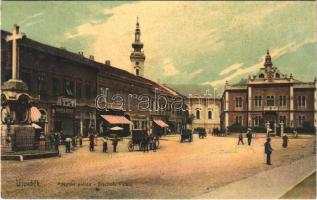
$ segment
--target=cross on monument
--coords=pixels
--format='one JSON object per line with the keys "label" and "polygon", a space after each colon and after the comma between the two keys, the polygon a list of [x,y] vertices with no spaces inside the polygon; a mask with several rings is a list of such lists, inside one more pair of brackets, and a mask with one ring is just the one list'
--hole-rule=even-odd
{"label": "cross on monument", "polygon": [[17,63],[17,40],[21,39],[25,37],[25,34],[19,32],[19,26],[15,24],[13,29],[12,34],[7,36],[6,39],[7,42],[12,41],[12,79],[15,80],[19,79],[19,69]]}

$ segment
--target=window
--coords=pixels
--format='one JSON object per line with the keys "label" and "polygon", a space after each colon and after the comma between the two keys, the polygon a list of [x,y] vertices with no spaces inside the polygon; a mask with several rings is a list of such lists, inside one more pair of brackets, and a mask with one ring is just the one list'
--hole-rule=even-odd
{"label": "window", "polygon": [[306,105],[306,97],[304,96],[298,96],[298,107],[305,107]]}
{"label": "window", "polygon": [[212,119],[212,111],[208,111],[208,119]]}
{"label": "window", "polygon": [[287,121],[285,120],[287,120],[286,116],[280,116],[279,119],[280,124],[282,121],[284,124],[284,128],[285,126]]}
{"label": "window", "polygon": [[53,95],[58,96],[60,93],[60,83],[59,79],[55,78],[52,79],[53,91]]}
{"label": "window", "polygon": [[136,65],[139,65],[139,62],[137,60]]}
{"label": "window", "polygon": [[299,126],[302,126],[305,120],[305,116],[299,116],[298,121]]}
{"label": "window", "polygon": [[67,96],[73,97],[74,95],[74,82],[67,80],[65,80],[64,83],[64,94]]}
{"label": "window", "polygon": [[276,73],[276,78],[280,78],[280,74],[278,73]]}
{"label": "window", "polygon": [[136,76],[139,76],[139,69],[137,67],[136,72]]}
{"label": "window", "polygon": [[259,125],[260,127],[261,120],[261,116],[255,116],[254,121],[254,126],[258,127]]}
{"label": "window", "polygon": [[76,85],[76,98],[80,99],[82,96],[81,92],[82,93],[81,91],[82,89],[82,84],[77,82]]}
{"label": "window", "polygon": [[260,96],[255,96],[255,106],[257,107],[261,107],[262,105],[262,97]]}
{"label": "window", "polygon": [[42,95],[46,94],[46,87],[45,76],[46,75],[42,74],[38,76],[38,92],[41,96]]}
{"label": "window", "polygon": [[236,107],[237,108],[242,108],[242,97],[236,97],[236,105],[235,103]]}
{"label": "window", "polygon": [[259,77],[260,78],[264,78],[264,74],[260,74]]}
{"label": "window", "polygon": [[86,94],[86,98],[89,99],[91,96],[91,89],[90,84],[86,84],[86,89],[85,87],[86,92],[85,90]]}
{"label": "window", "polygon": [[238,125],[242,125],[242,116],[236,116],[236,124]]}
{"label": "window", "polygon": [[196,112],[196,119],[200,119],[200,110],[197,109]]}
{"label": "window", "polygon": [[267,96],[267,106],[274,106],[274,96]]}
{"label": "window", "polygon": [[286,96],[279,96],[279,106],[285,107],[286,105]]}

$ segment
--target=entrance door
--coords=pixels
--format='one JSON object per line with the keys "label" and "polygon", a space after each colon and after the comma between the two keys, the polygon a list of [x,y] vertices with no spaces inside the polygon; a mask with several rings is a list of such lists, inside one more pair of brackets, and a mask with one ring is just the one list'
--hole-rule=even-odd
{"label": "entrance door", "polygon": [[272,112],[264,114],[265,124],[268,120],[270,124],[271,129],[272,128],[273,128],[275,122],[276,124],[277,120],[277,116],[276,112]]}

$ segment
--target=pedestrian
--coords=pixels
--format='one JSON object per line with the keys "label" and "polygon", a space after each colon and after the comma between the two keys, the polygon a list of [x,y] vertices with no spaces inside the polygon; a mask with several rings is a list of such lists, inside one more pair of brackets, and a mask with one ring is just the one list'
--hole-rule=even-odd
{"label": "pedestrian", "polygon": [[116,149],[117,149],[118,141],[117,135],[116,135],[112,142],[113,148],[113,152],[117,152]]}
{"label": "pedestrian", "polygon": [[82,137],[81,134],[79,137],[79,142],[81,148],[83,143]]}
{"label": "pedestrian", "polygon": [[59,153],[59,145],[60,141],[59,138],[60,138],[58,133],[56,131],[54,134],[54,141],[55,151]]}
{"label": "pedestrian", "polygon": [[241,141],[242,145],[244,145],[243,138],[243,134],[241,133],[239,133],[238,140],[239,138],[238,143],[239,146]]}
{"label": "pedestrian", "polygon": [[247,136],[248,143],[249,147],[251,145],[252,137],[251,129],[248,129],[246,136]]}
{"label": "pedestrian", "polygon": [[94,151],[94,135],[91,133],[89,136],[90,145],[89,146],[90,151]]}
{"label": "pedestrian", "polygon": [[271,138],[267,138],[267,140],[264,145],[265,149],[265,154],[267,155],[266,164],[268,165],[272,165],[271,160],[271,154],[273,150],[270,143],[271,142]]}
{"label": "pedestrian", "polygon": [[284,134],[282,139],[283,139],[282,147],[283,146],[285,148],[287,148],[288,144],[288,138],[287,134]]}
{"label": "pedestrian", "polygon": [[68,137],[65,139],[65,149],[66,151],[64,152],[69,153],[70,153],[72,139]]}
{"label": "pedestrian", "polygon": [[108,146],[106,138],[103,138],[103,152],[106,153],[108,149]]}
{"label": "pedestrian", "polygon": [[65,140],[65,136],[63,132],[64,131],[60,131],[60,135],[59,133],[60,137],[60,144],[63,144]]}

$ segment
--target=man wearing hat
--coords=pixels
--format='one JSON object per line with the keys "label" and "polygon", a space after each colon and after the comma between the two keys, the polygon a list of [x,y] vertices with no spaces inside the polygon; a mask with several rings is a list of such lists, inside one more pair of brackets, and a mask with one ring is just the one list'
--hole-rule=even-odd
{"label": "man wearing hat", "polygon": [[272,165],[271,162],[271,154],[273,150],[270,143],[271,142],[271,138],[267,138],[267,140],[264,145],[265,149],[265,153],[267,156],[267,165]]}
{"label": "man wearing hat", "polygon": [[246,136],[248,141],[248,145],[250,146],[251,145],[252,137],[251,129],[249,128],[248,128]]}

